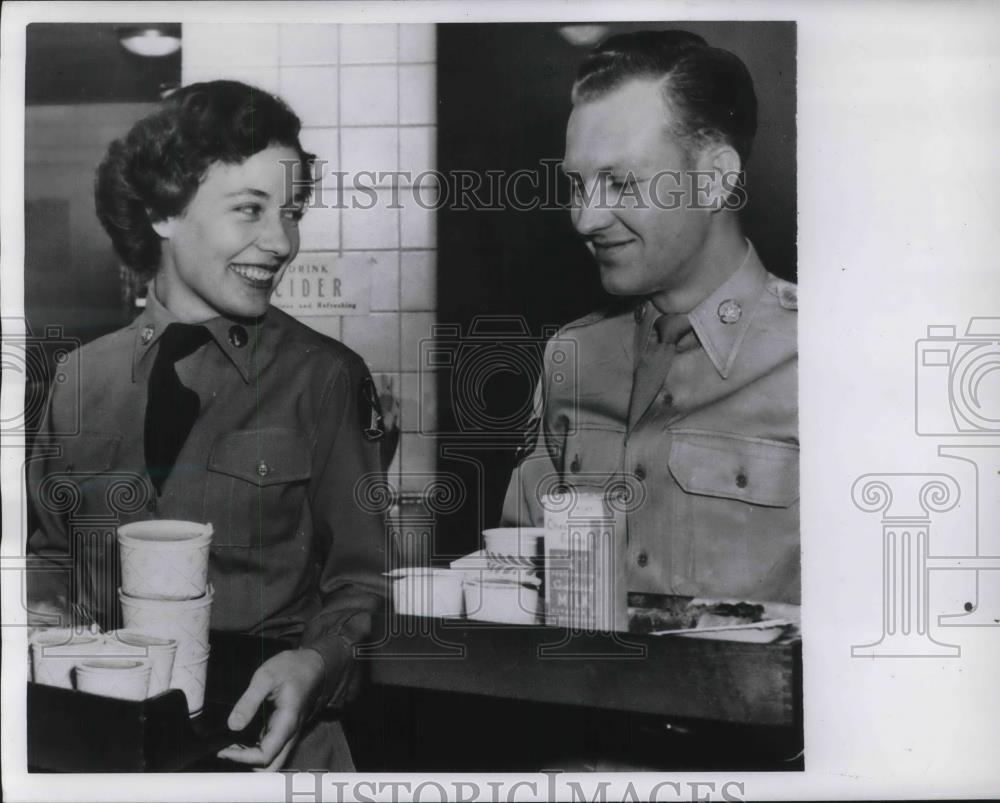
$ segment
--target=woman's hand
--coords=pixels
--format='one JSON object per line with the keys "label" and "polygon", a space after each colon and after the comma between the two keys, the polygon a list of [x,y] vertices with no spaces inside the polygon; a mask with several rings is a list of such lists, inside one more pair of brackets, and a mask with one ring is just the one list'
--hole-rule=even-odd
{"label": "woman's hand", "polygon": [[228,719],[228,727],[236,732],[247,726],[265,699],[273,701],[274,709],[257,745],[252,747],[233,745],[219,752],[218,757],[269,771],[279,769],[285,761],[306,718],[311,711],[322,686],[325,669],[324,659],[314,650],[306,648],[282,652],[263,663],[254,674],[248,687],[236,704]]}

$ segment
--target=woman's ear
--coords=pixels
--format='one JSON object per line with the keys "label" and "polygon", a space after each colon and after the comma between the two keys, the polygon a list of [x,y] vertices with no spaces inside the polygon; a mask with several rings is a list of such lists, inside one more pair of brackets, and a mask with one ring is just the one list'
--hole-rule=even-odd
{"label": "woman's ear", "polygon": [[170,217],[157,220],[152,219],[152,213],[147,209],[147,215],[149,215],[151,220],[151,226],[158,236],[162,239],[171,239],[173,232],[176,218]]}

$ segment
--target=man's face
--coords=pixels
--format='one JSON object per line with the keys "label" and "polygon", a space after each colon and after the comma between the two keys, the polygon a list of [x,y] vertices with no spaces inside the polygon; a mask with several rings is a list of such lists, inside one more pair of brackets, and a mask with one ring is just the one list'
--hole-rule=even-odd
{"label": "man's face", "polygon": [[669,132],[671,114],[662,99],[660,81],[633,80],[597,99],[576,105],[568,121],[564,169],[574,182],[572,222],[599,264],[602,284],[607,292],[617,295],[650,295],[683,287],[691,280],[708,236],[709,212],[693,208],[691,186],[683,171],[694,169],[685,150]]}
{"label": "man's face", "polygon": [[265,313],[272,292],[299,248],[298,222],[302,213],[303,199],[294,197],[286,163],[297,163],[297,152],[286,146],[270,146],[238,164],[214,163],[183,213],[153,226],[163,239],[163,264],[156,278],[158,298],[184,322],[201,322],[220,315],[254,318]]}

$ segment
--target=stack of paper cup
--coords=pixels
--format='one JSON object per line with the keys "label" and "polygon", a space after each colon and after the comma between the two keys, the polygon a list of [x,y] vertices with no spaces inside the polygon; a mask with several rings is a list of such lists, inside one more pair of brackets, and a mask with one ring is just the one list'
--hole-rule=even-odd
{"label": "stack of paper cup", "polygon": [[169,686],[185,691],[190,715],[198,714],[203,706],[209,647],[208,639],[213,589],[207,582],[209,549],[213,531],[211,524],[177,521],[147,521],[121,526],[118,531],[122,570],[122,584],[119,595],[126,630],[177,642]]}

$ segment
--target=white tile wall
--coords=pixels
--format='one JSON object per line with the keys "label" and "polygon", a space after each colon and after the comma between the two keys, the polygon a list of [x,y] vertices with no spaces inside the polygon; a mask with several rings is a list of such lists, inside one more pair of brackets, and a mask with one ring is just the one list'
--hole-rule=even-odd
{"label": "white tile wall", "polygon": [[[369,257],[371,314],[364,316],[309,318],[307,323],[325,334],[340,339],[364,357],[381,391],[383,378],[391,380],[400,404],[404,431],[389,479],[408,489],[405,472],[433,472],[436,460],[434,439],[417,433],[421,423],[436,421],[436,400],[432,382],[425,380],[422,394],[419,379],[419,340],[429,336],[436,311],[436,214],[415,204],[411,190],[379,187],[375,209],[350,209],[353,196],[367,206],[371,195],[344,192],[340,209],[335,178],[328,174],[338,170],[410,171],[414,175],[436,167],[436,29],[434,25],[243,24],[239,25],[187,24],[183,25],[183,82],[231,77],[279,94],[303,120],[302,146],[327,161],[320,198],[326,206],[310,208],[301,225],[301,251],[363,252]],[[433,201],[432,182],[423,180],[425,204]],[[403,209],[388,209],[395,191]]]}

